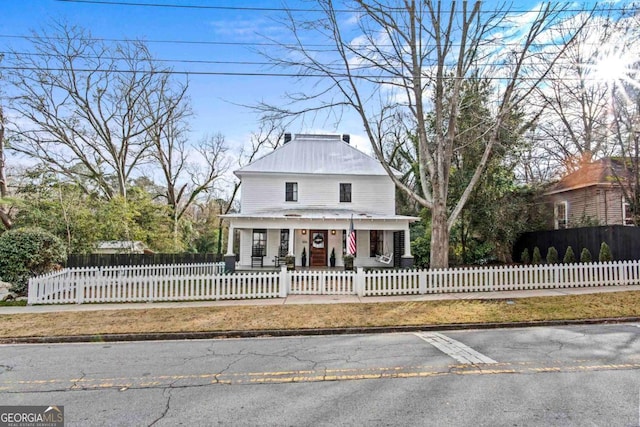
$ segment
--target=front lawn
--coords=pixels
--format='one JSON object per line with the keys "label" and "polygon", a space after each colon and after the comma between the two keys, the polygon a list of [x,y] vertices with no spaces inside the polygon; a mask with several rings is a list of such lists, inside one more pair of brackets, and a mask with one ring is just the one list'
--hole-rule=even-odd
{"label": "front lawn", "polygon": [[0,315],[0,338],[142,333],[193,332],[260,330],[401,326],[534,321],[625,317],[640,316],[640,291],[563,296],[525,298],[510,300],[462,300],[343,304],[317,304],[254,306],[237,306],[185,308],[159,308]]}

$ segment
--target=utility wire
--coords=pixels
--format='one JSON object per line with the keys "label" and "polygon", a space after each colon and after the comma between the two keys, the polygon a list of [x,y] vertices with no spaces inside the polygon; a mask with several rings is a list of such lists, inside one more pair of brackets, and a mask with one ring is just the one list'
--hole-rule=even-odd
{"label": "utility wire", "polygon": [[[188,71],[180,71],[163,69],[157,70],[140,70],[120,69],[98,68],[94,69],[86,68],[76,68],[48,67],[44,68],[40,67],[13,66],[0,66],[0,71],[19,71],[52,72],[97,73],[116,73],[127,74],[144,73],[168,75],[177,75],[188,76],[192,75],[205,76],[219,76],[266,77],[323,78],[337,79],[335,78],[350,78],[368,80],[371,82],[377,81],[379,83],[391,83],[398,78],[394,75],[363,75],[343,73],[322,74],[302,73],[284,73],[262,72],[225,72],[203,71],[192,70]],[[597,78],[563,77],[562,81],[597,81],[603,79]],[[482,77],[483,79],[496,81],[511,80],[512,76],[506,76],[502,77],[493,75]],[[540,77],[530,77],[522,76],[517,80],[526,81],[537,81]],[[468,76],[464,76],[459,79],[467,80]],[[449,79],[453,79],[456,77],[450,77]]]}
{"label": "utility wire", "polygon": [[[150,58],[139,62],[164,63],[193,64],[214,65],[242,65],[265,66],[275,66],[273,62],[255,61],[210,60],[174,59],[154,58]],[[87,61],[96,60],[123,61],[134,61],[138,58],[128,57],[98,56],[93,56],[83,55],[75,59]],[[0,56],[9,57],[14,55],[28,57],[37,57],[49,58],[53,55],[46,53],[0,51]],[[374,65],[360,65],[362,66],[352,67],[348,70],[342,66],[331,69],[336,73],[347,73],[347,71],[360,71],[370,69],[379,69]],[[598,65],[595,62],[578,64],[568,61],[556,61],[556,66],[569,68],[574,67],[593,67]],[[483,62],[475,64],[479,67],[494,67],[503,66],[503,63],[493,62]],[[529,66],[543,66],[547,64],[543,61],[537,60],[526,63]],[[299,63],[295,66],[306,67],[310,67],[314,64],[308,63]],[[421,66],[425,68],[435,65],[435,63],[431,64],[426,63]],[[454,68],[456,63],[451,63],[447,65]],[[637,70],[629,70],[629,72],[637,73]]]}
{"label": "utility wire", "polygon": [[[80,0],[57,0],[55,1],[66,3],[78,3],[98,5],[129,6],[143,7],[166,8],[191,9],[229,10],[234,11],[252,11],[263,12],[267,11],[280,12],[284,11],[291,12],[324,12],[320,9],[287,8],[275,7],[258,7],[236,6],[221,6],[199,5],[180,4],[158,3],[146,3],[123,1]],[[350,13],[354,10],[334,10],[334,12],[341,13]]]}
{"label": "utility wire", "polygon": [[[325,13],[322,9],[289,8],[281,7],[259,7],[237,6],[219,6],[165,3],[147,3],[126,1],[104,0],[55,0],[59,2],[100,5],[121,6],[149,7],[160,8],[197,9],[223,10],[240,11],[253,11],[262,12],[266,11],[281,12],[298,12]],[[621,11],[625,11],[635,7],[635,3],[631,3],[625,7],[617,6],[614,2],[601,3],[597,10],[606,12]],[[537,12],[535,9],[499,9],[489,10],[485,9],[480,11],[480,13],[491,14],[502,12],[517,14]],[[562,12],[573,13],[583,12],[592,10],[586,6],[582,8],[569,8],[561,9]],[[353,13],[359,11],[355,9],[332,9],[336,13]],[[402,11],[407,9],[390,7],[385,10],[392,11]],[[463,12],[455,10],[454,13],[460,14]],[[448,10],[441,12],[444,14],[449,14]]]}
{"label": "utility wire", "polygon": [[[174,44],[197,45],[263,47],[278,47],[286,49],[298,49],[302,46],[296,43],[292,43],[271,41],[261,42],[249,41],[245,42],[239,41],[218,41],[196,40],[158,39],[109,38],[91,37],[82,40],[94,42],[118,42],[123,43],[140,42],[152,44]],[[50,40],[64,41],[68,39],[62,37],[50,36],[34,34],[32,35],[10,34],[0,34],[0,38],[25,40],[29,41]],[[335,44],[304,43],[302,47],[311,52],[332,52],[336,50]],[[503,39],[486,40],[481,43],[481,47],[485,48],[490,47],[516,47],[521,44],[507,42]],[[539,48],[555,46],[559,43],[552,41],[545,42],[533,43],[530,46]],[[423,49],[437,48],[436,44],[422,43]],[[389,44],[378,44],[375,48],[395,48],[396,46]],[[596,28],[602,28],[601,24],[586,25],[585,29]],[[583,44],[597,47],[598,43],[593,42]],[[453,42],[449,44],[453,47],[460,47],[459,43]],[[564,30],[571,31],[570,27]]]}

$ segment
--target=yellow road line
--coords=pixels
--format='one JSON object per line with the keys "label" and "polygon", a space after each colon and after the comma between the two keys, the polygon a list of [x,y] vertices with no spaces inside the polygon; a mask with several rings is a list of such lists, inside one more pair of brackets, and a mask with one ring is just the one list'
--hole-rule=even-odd
{"label": "yellow road line", "polygon": [[490,375],[513,374],[564,373],[588,372],[602,370],[633,370],[640,369],[640,363],[603,364],[600,360],[587,361],[581,360],[564,362],[558,361],[543,366],[535,362],[521,362],[478,365],[460,364],[437,367],[429,366],[350,368],[318,370],[295,370],[264,372],[210,373],[148,376],[142,377],[100,378],[45,379],[6,381],[0,382],[0,393],[40,390],[45,391],[57,386],[59,389],[75,391],[118,388],[123,391],[134,388],[156,388],[160,387],[221,384],[227,385],[240,384],[266,384],[364,380],[412,378],[423,378],[454,375]]}

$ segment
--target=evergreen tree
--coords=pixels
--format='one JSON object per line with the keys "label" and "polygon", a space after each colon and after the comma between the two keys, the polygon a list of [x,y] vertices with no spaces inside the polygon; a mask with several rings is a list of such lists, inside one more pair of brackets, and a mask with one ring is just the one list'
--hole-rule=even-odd
{"label": "evergreen tree", "polygon": [[587,248],[583,248],[583,249],[580,256],[580,262],[584,263],[588,263],[592,262],[592,257],[590,252]]}
{"label": "evergreen tree", "polygon": [[599,261],[602,262],[608,262],[612,261],[612,256],[611,251],[609,247],[606,243],[607,242],[602,242],[601,245],[599,253]]}
{"label": "evergreen tree", "polygon": [[571,246],[568,246],[563,259],[563,263],[567,264],[574,263],[576,261],[574,252]]}
{"label": "evergreen tree", "polygon": [[534,264],[541,264],[542,262],[542,258],[541,256],[540,249],[536,246],[533,251],[532,262]]}

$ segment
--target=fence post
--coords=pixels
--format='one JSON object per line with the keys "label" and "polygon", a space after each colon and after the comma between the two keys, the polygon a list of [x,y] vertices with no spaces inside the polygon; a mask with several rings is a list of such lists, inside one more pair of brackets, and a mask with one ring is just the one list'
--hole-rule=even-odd
{"label": "fence post", "polygon": [[287,270],[287,266],[282,264],[279,277],[279,297],[282,298],[286,298],[288,294],[289,286],[289,276]]}
{"label": "fence post", "polygon": [[89,277],[91,277],[93,272],[91,270],[87,271],[86,271],[82,278],[78,281],[76,283],[76,303],[81,305],[84,301],[84,295],[85,283]]}
{"label": "fence post", "polygon": [[36,300],[36,294],[37,290],[35,284],[35,278],[29,278],[28,281],[28,299],[27,304],[29,305],[33,305]]}
{"label": "fence post", "polygon": [[357,296],[361,297],[364,296],[366,283],[364,269],[361,267],[356,267],[356,275],[354,283],[354,290]]}
{"label": "fence post", "polygon": [[427,292],[427,275],[426,270],[422,269],[417,271],[418,275],[419,283],[419,293],[422,294],[426,294]]}

